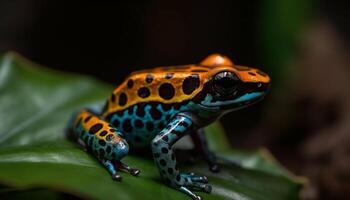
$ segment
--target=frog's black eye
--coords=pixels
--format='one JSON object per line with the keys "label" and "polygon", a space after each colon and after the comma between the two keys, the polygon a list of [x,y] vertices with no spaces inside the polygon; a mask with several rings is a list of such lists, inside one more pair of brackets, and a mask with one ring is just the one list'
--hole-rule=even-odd
{"label": "frog's black eye", "polygon": [[223,98],[234,95],[236,92],[238,88],[239,84],[239,79],[234,73],[230,72],[219,72],[219,73],[215,75],[213,81],[212,88],[217,96]]}

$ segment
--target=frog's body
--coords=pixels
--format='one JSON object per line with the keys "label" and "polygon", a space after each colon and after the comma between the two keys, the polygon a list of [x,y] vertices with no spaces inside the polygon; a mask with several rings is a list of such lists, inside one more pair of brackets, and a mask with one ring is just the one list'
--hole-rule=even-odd
{"label": "frog's body", "polygon": [[201,64],[170,67],[159,67],[152,70],[145,70],[133,73],[117,88],[113,92],[102,111],[97,114],[84,109],[75,116],[75,124],[72,128],[76,139],[96,156],[106,167],[115,179],[121,179],[117,172],[117,168],[127,171],[136,176],[140,171],[129,167],[119,161],[128,153],[129,148],[151,146],[156,164],[163,179],[172,186],[186,193],[195,199],[201,198],[193,193],[188,189],[199,189],[209,192],[211,187],[206,185],[207,177],[180,173],[176,163],[176,159],[171,146],[185,135],[190,134],[210,165],[212,170],[216,169],[215,159],[209,151],[204,137],[198,130],[214,121],[225,112],[242,108],[255,102],[263,97],[267,90],[270,80],[268,76],[257,69],[239,66],[235,66],[228,58],[217,54],[213,54],[204,60]]}

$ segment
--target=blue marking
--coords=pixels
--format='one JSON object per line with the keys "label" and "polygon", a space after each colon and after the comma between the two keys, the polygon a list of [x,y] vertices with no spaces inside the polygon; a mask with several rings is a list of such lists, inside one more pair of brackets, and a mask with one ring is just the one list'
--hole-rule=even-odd
{"label": "blue marking", "polygon": [[237,99],[234,100],[230,103],[238,103],[251,100],[259,97],[263,95],[265,93],[261,92],[252,92],[254,93],[249,93],[242,96]]}
{"label": "blue marking", "polygon": [[248,101],[256,99],[264,95],[264,93],[262,92],[252,92],[254,93],[249,93],[232,100],[222,101],[218,101],[214,103],[211,103],[212,97],[209,93],[206,97],[201,103],[204,106],[212,107],[219,106],[217,107],[221,106],[226,105],[239,103]]}

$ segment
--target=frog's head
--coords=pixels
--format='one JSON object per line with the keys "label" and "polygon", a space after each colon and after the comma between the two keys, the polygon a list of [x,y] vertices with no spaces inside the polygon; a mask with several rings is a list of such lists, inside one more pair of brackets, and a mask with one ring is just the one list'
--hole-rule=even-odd
{"label": "frog's head", "polygon": [[202,92],[197,95],[197,100],[199,100],[199,104],[205,109],[213,109],[225,111],[226,110],[236,110],[252,104],[262,99],[269,90],[270,82],[269,76],[258,69],[234,65],[232,61],[226,57],[218,54],[213,54],[204,60],[201,65],[210,67],[210,69],[206,76],[206,78]]}

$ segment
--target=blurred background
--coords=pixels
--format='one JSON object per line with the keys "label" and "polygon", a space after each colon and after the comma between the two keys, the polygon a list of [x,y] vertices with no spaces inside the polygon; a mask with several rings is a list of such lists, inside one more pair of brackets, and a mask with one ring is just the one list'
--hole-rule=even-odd
{"label": "blurred background", "polygon": [[311,181],[302,194],[302,199],[347,199],[350,195],[350,93],[349,86],[350,68],[349,60],[350,10],[349,3],[327,0],[309,0],[203,1],[188,1],[184,2],[172,1],[122,1],[118,3],[76,1],[32,0],[0,0],[0,53],[15,51],[36,62],[54,69],[90,75],[117,86],[131,71],[158,66],[197,63],[207,55],[216,52],[228,55],[237,64],[260,68],[272,77],[272,90],[265,100],[249,108],[225,116],[221,119],[232,144],[236,148],[255,149],[262,146],[266,146],[281,163],[296,174],[307,176]]}

